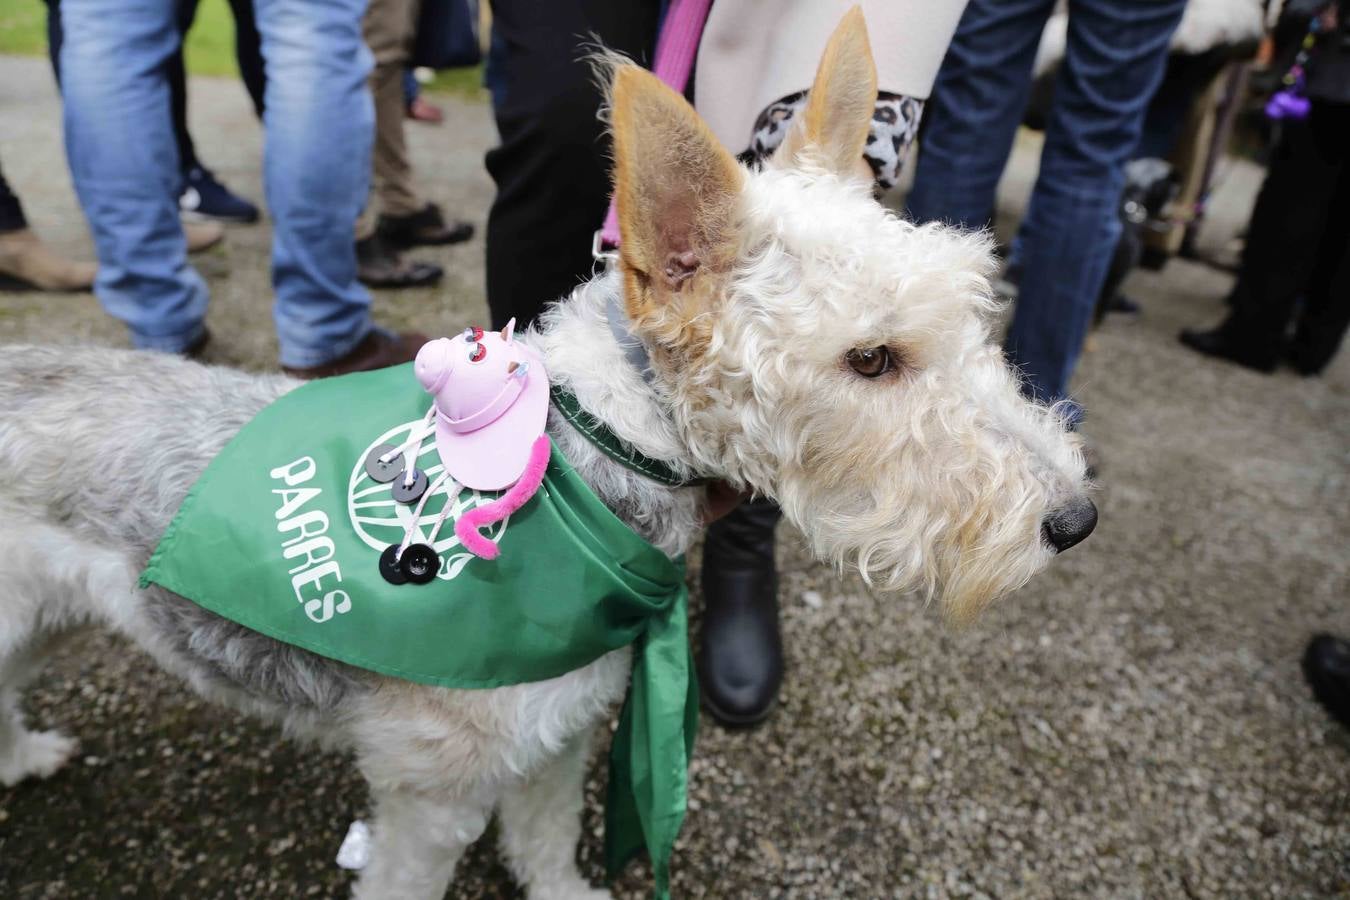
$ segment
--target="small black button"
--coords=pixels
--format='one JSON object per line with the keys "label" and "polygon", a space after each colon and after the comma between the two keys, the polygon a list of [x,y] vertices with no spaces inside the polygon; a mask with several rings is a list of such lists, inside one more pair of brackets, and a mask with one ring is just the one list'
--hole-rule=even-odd
{"label": "small black button", "polygon": [[383,578],[388,582],[395,585],[405,584],[408,580],[401,567],[397,558],[399,544],[392,544],[382,553],[379,562],[379,571]]}
{"label": "small black button", "polygon": [[411,545],[404,551],[399,564],[403,574],[409,582],[416,584],[427,584],[437,576],[440,566],[439,556],[433,548],[425,544],[416,543]]}

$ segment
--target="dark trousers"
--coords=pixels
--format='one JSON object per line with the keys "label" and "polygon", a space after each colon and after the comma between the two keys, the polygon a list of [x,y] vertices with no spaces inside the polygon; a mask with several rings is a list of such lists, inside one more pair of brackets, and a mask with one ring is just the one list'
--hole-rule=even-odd
{"label": "dark trousers", "polygon": [[[265,77],[260,47],[261,41],[255,20],[252,0],[228,0],[234,16],[236,32],[236,57],[241,76],[258,116],[262,118]],[[181,46],[179,51],[169,60],[167,75],[170,88],[174,131],[179,154],[180,170],[185,173],[201,166],[187,125],[187,84]],[[59,54],[63,39],[59,8],[60,0],[48,0],[48,42],[50,59],[59,84],[60,80]],[[184,38],[195,18],[199,0],[179,0],[179,29]]]}
{"label": "dark trousers", "polygon": [[1306,121],[1284,123],[1251,217],[1240,273],[1230,300],[1231,313],[1224,327],[1232,341],[1274,361],[1285,348],[1286,335],[1292,323],[1294,332],[1287,351],[1296,368],[1311,372],[1320,371],[1334,356],[1350,323],[1350,105],[1314,101]]}
{"label": "dark trousers", "polygon": [[12,192],[1,171],[0,172],[0,232],[4,232],[22,229],[27,227],[25,218],[18,197]]}
{"label": "dark trousers", "polygon": [[493,28],[500,55],[494,61],[496,84],[494,109],[501,143],[486,155],[486,167],[498,186],[487,225],[487,295],[494,329],[515,316],[520,327],[532,320],[545,304],[566,294],[592,275],[591,238],[604,219],[610,194],[609,141],[597,116],[602,99],[585,56],[593,40],[649,66],[657,35],[659,0],[554,0],[548,3],[495,0]]}
{"label": "dark trousers", "polygon": [[[563,296],[594,274],[590,243],[607,210],[610,193],[610,142],[597,115],[602,100],[582,43],[595,40],[650,67],[655,45],[661,4],[656,0],[563,0],[546,4],[507,0],[493,2],[494,54],[491,61],[494,110],[501,141],[486,157],[486,167],[498,186],[487,228],[487,292],[493,327],[500,328],[513,316],[523,327],[548,303]],[[781,513],[767,500],[745,504],[709,529],[709,541],[749,546],[770,536]]]}

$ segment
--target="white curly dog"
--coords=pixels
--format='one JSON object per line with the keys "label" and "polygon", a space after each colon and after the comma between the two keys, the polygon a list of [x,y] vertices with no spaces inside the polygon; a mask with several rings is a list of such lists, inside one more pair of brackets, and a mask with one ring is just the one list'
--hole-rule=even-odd
{"label": "white curly dog", "polygon": [[[703,473],[776,499],[822,559],[858,569],[876,588],[937,597],[951,619],[964,620],[1031,577],[1096,523],[1078,443],[1054,410],[1027,402],[989,333],[991,255],[985,237],[903,222],[876,202],[861,157],[876,94],[875,74],[861,12],[853,11],[831,39],[797,128],[761,172],[741,167],[682,98],[638,67],[616,65],[609,80],[623,249],[616,270],[578,288],[524,338],[543,354],[551,377],[624,442],[682,472]],[[461,855],[497,813],[505,859],[532,899],[609,896],[585,883],[575,864],[588,738],[625,693],[630,657],[625,649],[550,681],[479,691],[440,689],[353,670],[242,628],[160,588],[137,589],[137,577],[193,482],[220,448],[264,406],[297,384],[288,378],[248,375],[159,355],[101,349],[0,347],[0,781],[52,775],[75,750],[71,738],[24,728],[18,695],[57,636],[90,622],[117,629],[206,697],[279,721],[291,733],[354,751],[376,807],[371,859],[355,885],[357,897],[442,898]],[[664,487],[609,460],[554,411],[548,432],[594,491],[637,532],[674,557],[699,535],[703,489]],[[651,359],[646,379],[629,363],[606,314],[617,300]]]}

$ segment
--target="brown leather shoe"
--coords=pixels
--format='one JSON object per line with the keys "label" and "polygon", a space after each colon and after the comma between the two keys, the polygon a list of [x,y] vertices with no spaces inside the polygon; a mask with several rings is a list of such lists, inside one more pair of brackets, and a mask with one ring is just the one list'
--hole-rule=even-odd
{"label": "brown leather shoe", "polygon": [[44,243],[31,231],[25,228],[0,233],[0,288],[23,290],[74,291],[87,291],[91,289],[96,272],[95,264],[67,259]]}
{"label": "brown leather shoe", "polygon": [[378,369],[412,361],[422,346],[431,339],[418,332],[405,332],[391,335],[378,330],[374,330],[355,347],[345,355],[319,366],[301,368],[283,367],[284,371],[291,376],[307,380]]}
{"label": "brown leather shoe", "polygon": [[358,267],[357,278],[365,284],[372,287],[400,288],[428,286],[439,282],[443,275],[443,268],[435,264],[405,259],[378,231],[369,237],[356,241],[356,252]]}
{"label": "brown leather shoe", "polygon": [[447,220],[437,204],[429,203],[419,211],[403,216],[382,215],[378,222],[378,234],[394,247],[402,249],[417,246],[442,245],[459,243],[471,239],[474,233],[474,226],[466,221],[454,219]]}

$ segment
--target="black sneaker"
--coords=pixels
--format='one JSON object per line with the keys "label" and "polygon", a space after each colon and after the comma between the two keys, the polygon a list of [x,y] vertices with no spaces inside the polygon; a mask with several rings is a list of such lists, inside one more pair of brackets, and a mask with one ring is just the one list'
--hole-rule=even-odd
{"label": "black sneaker", "polygon": [[255,223],[259,217],[259,210],[254,204],[232,193],[207,170],[199,167],[188,171],[185,177],[185,186],[179,198],[180,208],[183,218],[190,221],[208,219],[240,223]]}

